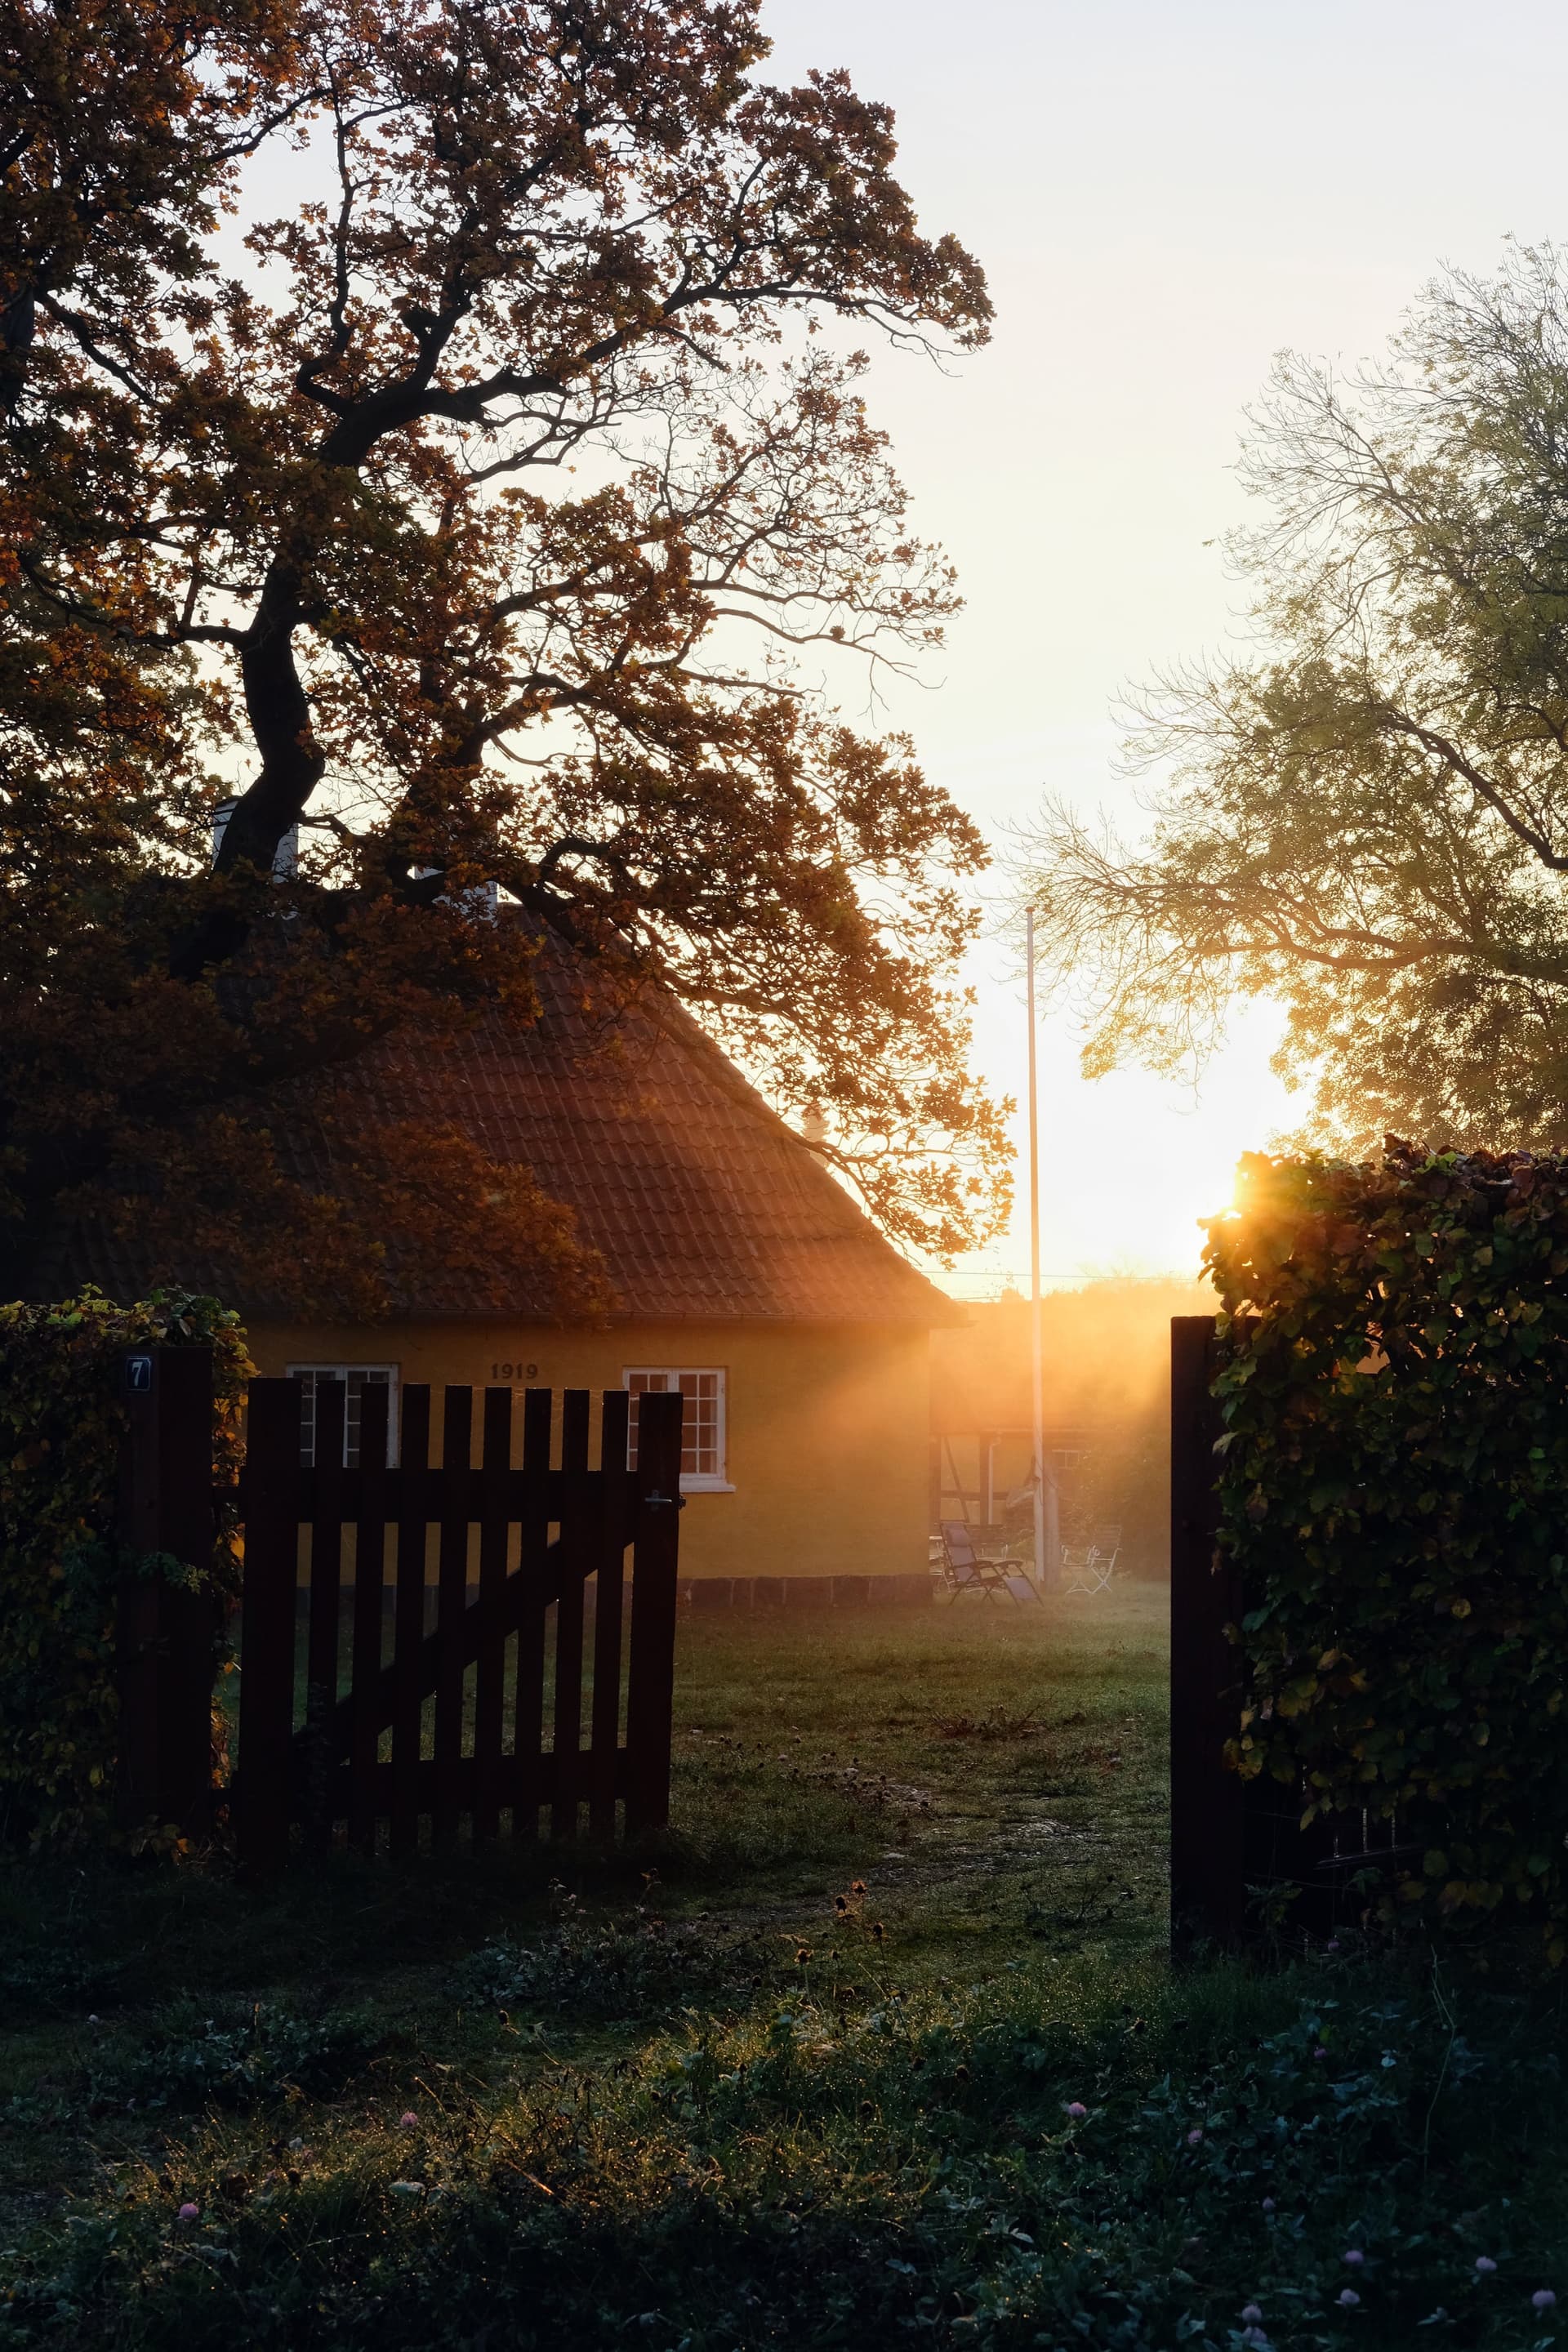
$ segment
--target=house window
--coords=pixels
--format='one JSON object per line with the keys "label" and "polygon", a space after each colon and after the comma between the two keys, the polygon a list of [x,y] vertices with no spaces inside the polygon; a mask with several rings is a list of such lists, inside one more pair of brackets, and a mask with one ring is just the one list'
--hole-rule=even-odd
{"label": "house window", "polygon": [[636,1466],[639,1402],[642,1395],[679,1392],[683,1400],[682,1426],[681,1487],[687,1491],[732,1491],[726,1475],[726,1415],[725,1374],[722,1369],[648,1368],[628,1368],[622,1377],[630,1394],[630,1461]]}
{"label": "house window", "polygon": [[346,1388],[343,1467],[359,1467],[361,1417],[363,1393],[368,1385],[388,1389],[389,1459],[395,1463],[397,1457],[397,1400],[398,1369],[396,1365],[289,1364],[287,1376],[300,1379],[304,1389],[301,1425],[301,1465],[312,1467],[316,1461],[316,1402],[318,1382],[331,1381],[342,1381]]}

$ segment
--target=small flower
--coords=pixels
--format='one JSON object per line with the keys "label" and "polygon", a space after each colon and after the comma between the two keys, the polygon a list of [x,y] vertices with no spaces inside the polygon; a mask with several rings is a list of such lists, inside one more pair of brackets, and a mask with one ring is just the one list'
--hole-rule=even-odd
{"label": "small flower", "polygon": [[184,2222],[190,2222],[198,2220],[200,2216],[200,2210],[197,2204],[192,2201],[183,2202],[178,2210],[178,2219]]}
{"label": "small flower", "polygon": [[1087,2106],[1082,2103],[1075,2100],[1067,2104],[1065,2113],[1069,2119],[1076,2121],[1084,2119],[1089,2114]]}
{"label": "small flower", "polygon": [[1276,2210],[1276,2200],[1271,2197],[1265,2197],[1262,2201],[1261,2210],[1266,2213],[1273,2213]]}
{"label": "small flower", "polygon": [[1337,1937],[1330,1938],[1325,1948],[1330,1954],[1341,1950],[1341,1940]]}
{"label": "small flower", "polygon": [[1337,2299],[1340,2305],[1348,2308],[1359,2305],[1361,2299],[1356,2291],[1347,2286],[1342,2290]]}
{"label": "small flower", "polygon": [[414,2111],[410,2110],[403,2113],[399,2119],[399,2127],[405,2129],[418,2128],[418,2116]]}
{"label": "small flower", "polygon": [[1544,2313],[1555,2308],[1558,2300],[1554,2291],[1545,2288],[1535,2291],[1531,2297],[1531,2305],[1533,2309],[1540,2313]]}
{"label": "small flower", "polygon": [[1344,2253],[1342,2259],[1345,2263],[1353,2267],[1361,2265],[1364,2261],[1364,2252],[1358,2248],[1350,2248]]}
{"label": "small flower", "polygon": [[1483,2253],[1476,2258],[1474,2268],[1479,2274],[1487,2275],[1494,2273],[1498,2267],[1496,2260]]}
{"label": "small flower", "polygon": [[1240,2316],[1243,2323],[1249,2326],[1260,2324],[1263,2318],[1262,2309],[1255,2303],[1249,2303],[1241,2310]]}
{"label": "small flower", "polygon": [[1194,2147],[1201,2143],[1204,2137],[1204,2133],[1200,2128],[1194,2127],[1187,2133],[1187,2144],[1191,2147]]}
{"label": "small flower", "polygon": [[1326,2046],[1319,2045],[1314,2048],[1312,2054],[1314,2060],[1319,2062],[1325,2061],[1329,2056],[1329,2052]]}

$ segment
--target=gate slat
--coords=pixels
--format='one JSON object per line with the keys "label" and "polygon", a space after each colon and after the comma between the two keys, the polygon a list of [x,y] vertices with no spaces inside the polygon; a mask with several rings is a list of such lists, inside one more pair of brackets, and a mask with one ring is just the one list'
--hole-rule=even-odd
{"label": "gate slat", "polygon": [[434,1734],[435,1755],[433,1841],[438,1850],[448,1850],[457,1843],[461,1805],[465,1665],[462,1621],[467,1606],[468,1523],[457,1471],[467,1471],[470,1464],[473,1392],[470,1386],[447,1386],[443,1402],[442,1514],[439,1539],[437,1611],[438,1659]]}
{"label": "gate slat", "polygon": [[328,1746],[330,1721],[336,1705],[341,1628],[342,1490],[346,1390],[343,1381],[317,1381],[314,1400],[314,1464],[318,1472],[312,1507],[307,1649],[306,1727],[307,1835],[313,1847],[330,1846],[333,1828],[327,1785],[331,1759]]}
{"label": "gate slat", "polygon": [[429,1475],[430,1391],[427,1384],[415,1383],[404,1387],[400,1459],[403,1470],[401,1512],[397,1531],[396,1578],[394,1636],[395,1711],[393,1729],[394,1799],[389,1844],[394,1853],[406,1853],[417,1848],[419,1810],[417,1768],[421,1754],[423,1712],[420,1671],[423,1640]]}
{"label": "gate slat", "polygon": [[677,1392],[646,1393],[639,1398],[637,1474],[639,1496],[636,1525],[627,1701],[626,1825],[628,1832],[667,1824],[668,1812],[683,1399]]}
{"label": "gate slat", "polygon": [[376,1834],[375,1796],[379,1736],[373,1695],[380,1674],[382,1654],[384,1524],[389,1393],[387,1386],[366,1382],[361,1393],[360,1443],[361,1499],[357,1518],[352,1674],[354,1702],[351,1742],[351,1797],[348,1834],[352,1843],[374,1853]]}
{"label": "gate slat", "polygon": [[612,1496],[610,1477],[624,1471],[627,1461],[629,1400],[625,1389],[603,1393],[600,1460],[601,1474],[595,1497],[595,1591],[588,1791],[590,1831],[595,1837],[612,1838],[615,1825],[616,1758],[619,1742],[621,1655],[624,1570],[622,1514]]}
{"label": "gate slat", "polygon": [[[498,1593],[506,1581],[509,1526],[506,1474],[510,1466],[512,1398],[510,1388],[488,1387],[484,1392],[479,1579],[480,1604]],[[480,1650],[476,1676],[474,1752],[476,1762],[475,1838],[492,1838],[498,1833],[500,1811],[505,1644],[490,1642]]]}
{"label": "gate slat", "polygon": [[514,1696],[514,1778],[513,1837],[537,1838],[542,1789],[542,1706],[545,1640],[543,1593],[534,1602],[531,1588],[542,1587],[549,1528],[548,1492],[552,1432],[552,1391],[531,1387],[524,1393],[522,1460],[523,1496],[521,1528],[520,1573],[531,1591],[518,1629]]}
{"label": "gate slat", "polygon": [[552,1836],[558,1840],[574,1836],[578,1811],[584,1648],[584,1587],[591,1559],[590,1498],[587,1475],[591,1394],[585,1390],[567,1390],[563,1396],[562,1468],[569,1475],[562,1529],[563,1561],[560,1596],[557,1602],[552,1746],[555,1760],[555,1793],[552,1808]]}
{"label": "gate slat", "polygon": [[237,1838],[241,1862],[258,1874],[277,1872],[287,1861],[291,1798],[289,1778],[293,1700],[298,1538],[297,1496],[303,1387],[298,1379],[257,1381],[250,1385],[246,1496],[246,1563],[243,1603]]}

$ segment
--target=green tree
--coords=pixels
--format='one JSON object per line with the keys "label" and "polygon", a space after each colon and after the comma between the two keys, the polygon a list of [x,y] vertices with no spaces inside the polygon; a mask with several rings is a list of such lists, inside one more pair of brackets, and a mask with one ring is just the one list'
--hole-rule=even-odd
{"label": "green tree", "polygon": [[1268,517],[1232,543],[1253,601],[1249,651],[1163,679],[1136,707],[1135,755],[1163,770],[1148,842],[1131,848],[1054,805],[1026,844],[1022,866],[1061,971],[1074,974],[1089,1015],[1091,1071],[1131,1056],[1172,1068],[1208,1050],[1238,997],[1272,997],[1288,1013],[1279,1066],[1311,1093],[1310,1135],[1358,1149],[1390,1128],[1444,1143],[1563,1144],[1568,1135],[1568,286],[1556,253],[1516,249],[1493,280],[1452,273],[1426,291],[1382,363],[1345,379],[1323,364],[1284,356],[1245,436],[1242,478]]}
{"label": "green tree", "polygon": [[[184,9],[141,0],[0,0],[0,311],[5,320],[0,485],[0,1146],[7,1184],[0,1290],[22,1286],[63,1209],[251,1252],[273,1277],[310,1259],[314,1303],[366,1306],[365,1270],[382,1251],[458,1254],[504,1288],[519,1253],[573,1268],[567,1229],[527,1181],[452,1139],[390,1126],[340,1155],[330,1202],[290,1182],[275,1141],[298,1121],[331,1122],[334,1072],[391,1024],[460,1023],[495,1003],[527,1020],[536,940],[550,929],[581,953],[608,996],[652,984],[674,992],[793,1108],[822,1110],[825,1150],[900,1238],[952,1248],[987,1223],[1003,1161],[997,1114],[965,1073],[965,1009],[952,972],[972,927],[978,835],[897,739],[862,736],[840,719],[826,682],[834,660],[903,664],[937,641],[956,598],[950,567],[910,532],[902,491],[862,403],[863,331],[952,350],[984,342],[989,309],[979,268],[952,238],[926,239],[893,173],[892,120],[835,74],[770,87],[754,0],[224,0]],[[238,788],[210,872],[210,812]],[[523,918],[489,920],[484,893],[498,884]]]}

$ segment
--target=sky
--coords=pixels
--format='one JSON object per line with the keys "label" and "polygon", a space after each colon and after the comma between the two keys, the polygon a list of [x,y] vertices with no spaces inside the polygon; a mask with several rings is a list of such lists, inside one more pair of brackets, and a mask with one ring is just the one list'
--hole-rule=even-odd
{"label": "sky", "polygon": [[[870,398],[913,495],[915,523],[956,558],[968,604],[920,685],[891,696],[884,719],[912,730],[927,768],[993,833],[1030,815],[1046,788],[1136,824],[1135,788],[1114,772],[1118,688],[1238,635],[1240,602],[1215,541],[1243,517],[1233,469],[1243,411],[1284,346],[1353,361],[1374,353],[1440,263],[1491,270],[1510,233],[1527,242],[1568,237],[1568,177],[1560,94],[1568,78],[1568,11],[1519,1],[1381,0],[1137,5],[1129,0],[772,0],[773,79],[843,66],[861,92],[896,108],[902,177],[930,233],[956,232],[986,266],[998,314],[993,345],[942,373],[910,357],[879,359]],[[1132,1070],[1085,1083],[1069,1013],[1054,1007],[1041,1024],[1043,1263],[1047,1280],[1195,1268],[1201,1215],[1226,1204],[1236,1158],[1301,1115],[1268,1068],[1278,1018],[1250,1007],[1198,1092]],[[1026,1030],[1007,955],[994,943],[976,952],[977,1063],[998,1090],[1023,1097]],[[1028,1273],[1023,1198],[1011,1234],[958,1266],[948,1286],[977,1297]]]}

